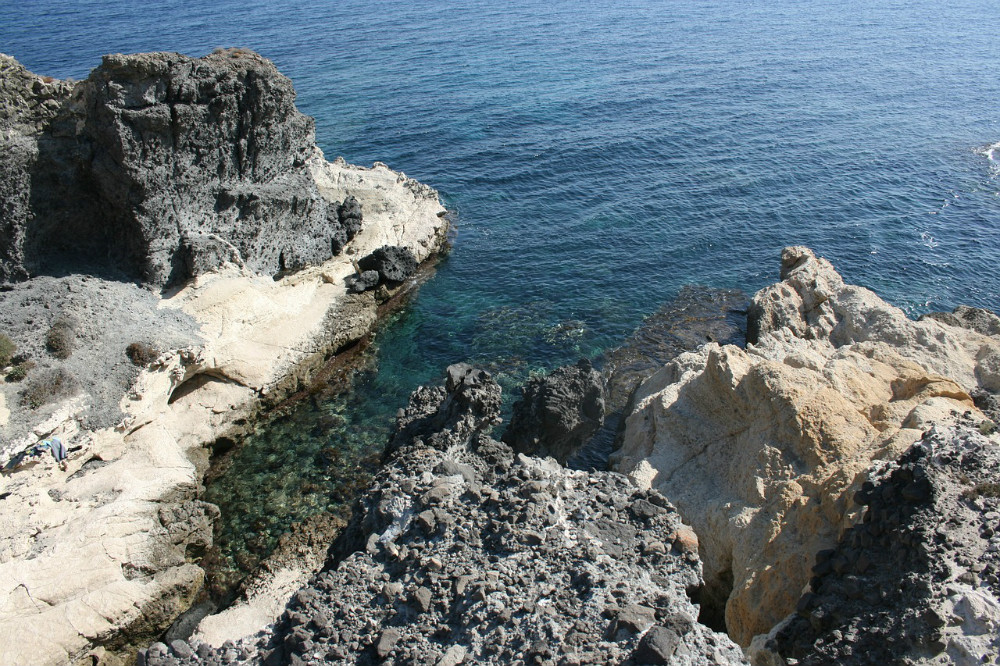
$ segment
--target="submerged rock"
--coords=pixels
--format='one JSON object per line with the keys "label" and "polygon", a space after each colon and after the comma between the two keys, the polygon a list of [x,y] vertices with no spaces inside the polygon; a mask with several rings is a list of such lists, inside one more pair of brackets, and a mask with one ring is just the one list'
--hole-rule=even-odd
{"label": "submerged rock", "polygon": [[982,419],[969,394],[984,389],[1000,346],[999,339],[930,319],[915,322],[865,288],[845,284],[830,264],[805,248],[787,248],[782,255],[782,282],[757,292],[750,309],[747,350],[710,343],[696,353],[683,354],[654,374],[637,391],[620,450],[613,455],[614,468],[627,473],[643,487],[657,488],[672,501],[699,536],[707,586],[702,601],[722,615],[730,635],[744,646],[793,611],[802,590],[811,578],[809,555],[834,545],[840,533],[860,512],[852,498],[873,460],[892,459],[908,448],[930,425],[967,411]]}
{"label": "submerged rock", "polygon": [[499,386],[484,372],[462,364],[449,368],[446,388],[418,388],[400,419],[393,452],[358,506],[350,528],[333,549],[328,567],[297,593],[272,634],[228,649],[194,645],[200,662],[181,649],[152,646],[143,657],[149,665],[203,663],[232,654],[235,663],[451,664],[466,663],[609,663],[744,664],[741,651],[729,639],[696,622],[698,611],[688,596],[701,585],[698,554],[690,548],[689,531],[671,505],[656,491],[636,489],[622,474],[570,471],[552,462],[517,454],[487,434],[499,415]]}

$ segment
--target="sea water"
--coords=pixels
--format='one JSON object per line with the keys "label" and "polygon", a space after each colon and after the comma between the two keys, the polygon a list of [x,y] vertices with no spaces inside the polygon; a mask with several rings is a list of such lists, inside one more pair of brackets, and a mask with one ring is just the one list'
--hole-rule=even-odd
{"label": "sea water", "polygon": [[294,520],[343,506],[345,474],[355,479],[389,432],[393,415],[416,385],[437,380],[447,364],[466,360],[489,367],[509,392],[529,375],[608,350],[687,283],[753,290],[777,279],[780,249],[803,243],[831,260],[848,281],[870,287],[912,315],[964,304],[1000,309],[1000,4],[990,0],[931,1],[697,0],[618,2],[537,0],[443,2],[218,0],[212,3],[73,0],[1,1],[0,48],[39,74],[83,78],[104,53],[167,50],[200,56],[218,47],[250,47],[272,59],[296,84],[299,108],[317,119],[317,141],[327,155],[366,165],[377,160],[435,187],[458,220],[454,250],[405,311],[382,329],[351,394],[303,405],[251,437],[207,495],[225,510],[220,539],[229,557],[256,561]]}

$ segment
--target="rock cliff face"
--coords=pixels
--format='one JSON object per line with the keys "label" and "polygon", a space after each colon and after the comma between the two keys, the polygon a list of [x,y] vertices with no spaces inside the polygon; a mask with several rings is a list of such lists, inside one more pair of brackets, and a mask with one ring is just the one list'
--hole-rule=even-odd
{"label": "rock cliff face", "polygon": [[994,391],[1000,339],[931,319],[915,322],[865,288],[845,284],[830,264],[804,248],[787,248],[782,255],[782,282],[757,293],[750,308],[747,349],[710,344],[696,353],[684,354],[642,384],[627,421],[623,447],[614,455],[615,468],[630,474],[643,487],[654,487],[669,497],[700,537],[708,587],[704,600],[723,608],[729,634],[745,646],[755,634],[764,633],[793,610],[810,577],[811,554],[832,546],[861,510],[852,499],[872,461],[896,458],[932,424],[957,413],[970,413],[982,419],[970,395],[977,390]]}
{"label": "rock cliff face", "polygon": [[519,455],[488,436],[500,410],[500,387],[484,372],[461,364],[448,369],[447,387],[418,388],[400,419],[392,455],[358,505],[351,527],[334,547],[328,568],[295,594],[279,625],[261,638],[218,650],[197,642],[154,645],[139,659],[150,665],[217,663],[368,664],[557,663],[718,664],[745,663],[737,645],[697,622],[697,610],[687,595],[701,584],[696,540],[669,503],[656,491],[636,489],[622,474],[570,471],[550,461]]}
{"label": "rock cliff face", "polygon": [[243,262],[251,270],[272,274],[324,261],[342,248],[353,227],[350,206],[343,209],[321,197],[309,166],[317,158],[313,120],[297,111],[293,86],[269,61],[252,52],[233,49],[196,59],[170,53],[107,56],[85,81],[73,84],[35,76],[7,56],[0,55],[0,281],[18,280],[34,274],[113,265],[157,287],[210,270],[225,261]]}

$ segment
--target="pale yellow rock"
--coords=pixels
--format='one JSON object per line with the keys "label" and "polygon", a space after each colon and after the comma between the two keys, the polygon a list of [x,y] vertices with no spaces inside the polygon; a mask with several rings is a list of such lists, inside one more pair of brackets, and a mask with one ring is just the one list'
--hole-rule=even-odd
{"label": "pale yellow rock", "polygon": [[[137,622],[168,621],[190,603],[203,578],[202,569],[184,559],[187,542],[211,539],[210,515],[206,519],[197,504],[185,504],[196,492],[209,459],[206,445],[252,414],[261,395],[273,391],[309,359],[368,333],[375,321],[375,303],[370,294],[348,298],[342,279],[353,272],[351,257],[343,256],[276,281],[231,264],[203,277],[161,302],[160,308],[181,308],[199,323],[204,344],[197,349],[169,350],[142,374],[120,404],[126,417],[119,428],[91,432],[80,429],[76,419],[88,396],[65,405],[17,446],[29,446],[38,438],[58,434],[79,450],[71,455],[64,472],[48,457],[3,479],[5,497],[0,518],[0,637],[0,664],[65,664],[83,657],[94,643],[106,641]],[[408,246],[421,261],[439,248],[448,227],[435,191],[381,166],[370,169],[325,164],[318,154],[311,164],[325,195],[355,194],[364,208],[363,230],[352,244],[361,256],[384,244]],[[287,579],[267,589],[258,613],[240,626],[251,632],[274,619],[292,589]],[[190,523],[166,523],[164,511],[193,506]],[[288,573],[299,581],[310,572]]]}
{"label": "pale yellow rock", "polygon": [[310,572],[286,568],[275,572],[258,588],[253,590],[232,606],[215,615],[208,616],[200,622],[193,637],[218,648],[228,640],[236,640],[252,635],[274,621],[285,609],[288,599],[308,581]]}
{"label": "pale yellow rock", "polygon": [[791,612],[809,579],[814,553],[833,544],[842,530],[860,514],[851,497],[872,460],[895,457],[918,439],[928,424],[975,408],[969,394],[990,371],[996,340],[933,320],[915,322],[868,290],[845,284],[830,264],[804,248],[789,248],[783,253],[782,282],[762,290],[754,298],[760,339],[745,350],[711,343],[695,353],[683,354],[640,385],[633,412],[627,417],[623,447],[613,455],[614,468],[627,473],[642,487],[652,486],[664,493],[698,534],[710,600],[713,593],[724,595],[729,635],[745,646]]}

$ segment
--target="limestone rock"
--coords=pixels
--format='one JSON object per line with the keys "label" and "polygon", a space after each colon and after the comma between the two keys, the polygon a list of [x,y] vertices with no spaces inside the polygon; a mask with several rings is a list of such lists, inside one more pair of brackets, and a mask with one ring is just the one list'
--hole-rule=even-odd
{"label": "limestone rock", "polygon": [[728,632],[744,646],[792,611],[811,573],[803,555],[829,547],[859,511],[851,498],[873,460],[894,458],[914,442],[930,424],[968,411],[978,414],[970,396],[998,346],[995,338],[930,319],[915,322],[865,288],[845,284],[830,264],[804,248],[787,248],[782,255],[782,282],[757,292],[750,309],[747,350],[710,343],[696,353],[683,354],[650,377],[637,391],[634,409],[627,419],[622,448],[613,456],[614,468],[629,473],[641,486],[657,488],[672,501],[698,534],[708,587],[701,599],[710,608],[723,608]]}

